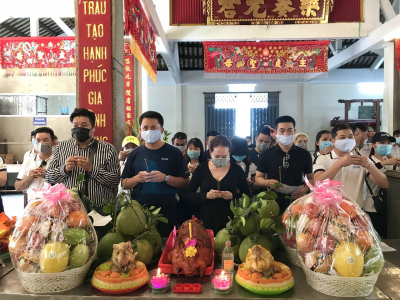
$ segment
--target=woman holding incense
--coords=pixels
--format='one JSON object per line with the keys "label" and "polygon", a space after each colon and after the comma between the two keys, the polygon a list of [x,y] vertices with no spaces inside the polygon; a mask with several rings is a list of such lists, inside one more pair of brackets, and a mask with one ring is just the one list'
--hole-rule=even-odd
{"label": "woman holding incense", "polygon": [[[211,161],[206,162],[198,166],[194,172],[188,187],[186,197],[189,202],[196,204],[201,204],[200,214],[198,217],[203,221],[206,228],[211,229],[216,233],[226,226],[226,224],[233,215],[230,209],[230,201],[240,198],[243,194],[252,195],[246,179],[244,172],[240,166],[235,163],[231,163],[231,142],[224,135],[219,135],[214,138],[209,146]],[[200,192],[196,191],[200,188]]]}

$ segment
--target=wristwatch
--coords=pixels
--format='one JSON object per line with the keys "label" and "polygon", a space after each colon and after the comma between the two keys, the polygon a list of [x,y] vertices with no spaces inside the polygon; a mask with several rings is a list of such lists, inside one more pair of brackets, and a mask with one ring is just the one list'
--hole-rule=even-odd
{"label": "wristwatch", "polygon": [[165,180],[163,181],[168,182],[170,177],[171,176],[167,175],[165,176]]}

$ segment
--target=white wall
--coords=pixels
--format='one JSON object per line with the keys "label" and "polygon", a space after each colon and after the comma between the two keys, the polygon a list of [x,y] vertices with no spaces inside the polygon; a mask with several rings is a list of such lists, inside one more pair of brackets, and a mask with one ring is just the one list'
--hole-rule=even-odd
{"label": "white wall", "polygon": [[[255,91],[259,92],[266,91],[280,91],[280,97],[279,115],[291,115],[297,122],[297,128],[298,132],[306,132],[309,136],[311,140],[309,147],[314,149],[313,142],[318,131],[324,129],[330,129],[329,121],[338,115],[344,120],[344,104],[339,104],[337,99],[382,98],[383,95],[370,96],[360,93],[359,89],[357,84],[322,84],[298,83],[296,84],[266,84],[262,85],[258,84]],[[149,86],[149,108],[158,111],[163,115],[165,122],[165,128],[173,132],[182,131],[188,133],[188,138],[197,137],[203,140],[205,135],[204,97],[203,92],[229,92],[227,84],[224,85],[182,85],[182,126],[177,126],[176,103],[177,103],[175,86]],[[350,118],[358,118],[358,110],[357,105],[353,105],[349,115]]]}

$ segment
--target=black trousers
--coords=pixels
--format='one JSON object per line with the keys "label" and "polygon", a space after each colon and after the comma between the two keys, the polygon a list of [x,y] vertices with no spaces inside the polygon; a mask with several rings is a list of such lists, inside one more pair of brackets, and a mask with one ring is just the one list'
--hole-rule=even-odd
{"label": "black trousers", "polygon": [[381,214],[376,212],[367,212],[367,213],[369,216],[374,227],[378,234],[382,239],[386,239],[387,237],[387,219],[385,214]]}

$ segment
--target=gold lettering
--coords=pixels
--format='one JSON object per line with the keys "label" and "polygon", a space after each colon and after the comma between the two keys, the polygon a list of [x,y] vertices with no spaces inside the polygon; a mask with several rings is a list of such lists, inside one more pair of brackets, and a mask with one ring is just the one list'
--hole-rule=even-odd
{"label": "gold lettering", "polygon": [[[97,2],[91,1],[83,1],[84,7],[84,14],[93,15],[98,15],[103,14],[103,15],[107,13],[107,5],[106,1],[95,1]],[[88,2],[88,6],[87,4]]]}
{"label": "gold lettering", "polygon": [[106,127],[106,114],[96,114],[96,127]]}
{"label": "gold lettering", "polygon": [[84,82],[107,82],[107,70],[105,69],[84,69],[83,76]]}
{"label": "gold lettering", "polygon": [[88,37],[94,37],[92,38],[103,37],[104,35],[104,28],[103,24],[86,24],[86,25],[88,29]]}
{"label": "gold lettering", "polygon": [[84,14],[86,15],[87,14],[86,7],[87,1],[83,1],[84,9]]}
{"label": "gold lettering", "polygon": [[89,14],[93,14],[93,11],[94,3],[95,2],[91,1],[89,3]]}
{"label": "gold lettering", "polygon": [[107,58],[107,48],[104,46],[97,46],[93,47],[83,47],[83,59],[86,60],[106,60]]}
{"label": "gold lettering", "polygon": [[95,136],[96,141],[97,140],[104,141],[108,141],[108,137],[104,136]]}
{"label": "gold lettering", "polygon": [[99,90],[98,92],[94,91],[90,91],[88,94],[88,101],[89,105],[102,105],[102,98],[101,93]]}

